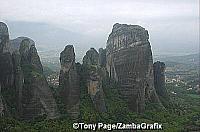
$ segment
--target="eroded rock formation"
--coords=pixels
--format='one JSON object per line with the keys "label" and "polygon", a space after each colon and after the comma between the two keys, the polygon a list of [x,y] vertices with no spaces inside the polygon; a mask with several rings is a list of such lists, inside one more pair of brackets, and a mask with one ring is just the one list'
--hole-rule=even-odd
{"label": "eroded rock formation", "polygon": [[0,22],[0,53],[4,53],[9,52],[9,37],[8,28],[6,24],[2,22]]}
{"label": "eroded rock formation", "polygon": [[167,91],[165,87],[165,64],[162,62],[157,61],[157,63],[156,61],[153,65],[154,71],[154,85],[157,93],[160,98],[169,99],[169,97]]}
{"label": "eroded rock formation", "polygon": [[107,42],[106,51],[107,49],[106,60],[107,62],[106,67],[110,77],[117,81],[120,85],[119,91],[122,98],[128,102],[129,108],[133,111],[139,112],[143,112],[145,107],[145,103],[151,101],[156,102],[160,102],[155,91],[154,85],[153,64],[151,48],[150,44],[148,40],[149,38],[148,31],[142,27],[137,25],[131,25],[115,23],[113,27],[112,31],[108,38]]}
{"label": "eroded rock formation", "polygon": [[10,51],[11,53],[16,52],[18,52],[20,48],[20,45],[23,40],[29,40],[29,49],[31,45],[35,45],[35,42],[31,39],[27,37],[17,37],[16,39],[10,40]]}
{"label": "eroded rock formation", "polygon": [[[0,95],[0,117],[4,115],[4,109],[5,109],[2,97],[2,95]],[[1,92],[1,91],[0,90],[0,92]]]}
{"label": "eroded rock formation", "polygon": [[[102,86],[102,79],[104,75],[102,74],[105,73],[105,70],[100,67],[100,63],[99,56],[98,52],[93,48],[92,48],[86,52],[86,54],[83,59],[83,66],[87,68],[88,75],[87,79],[87,83],[88,93],[90,96],[97,111],[101,112],[105,112],[106,110],[105,102],[104,98],[104,94]],[[103,62],[102,63],[103,65]]]}
{"label": "eroded rock formation", "polygon": [[100,48],[99,51],[99,63],[101,67],[106,67],[106,49]]}
{"label": "eroded rock formation", "polygon": [[79,115],[80,111],[79,110],[80,100],[80,96],[79,75],[78,75],[75,63],[75,56],[74,47],[71,45],[67,45],[63,51],[61,52],[60,57],[61,68],[60,73],[59,80],[60,94],[63,99],[64,103],[65,103],[67,112],[68,112],[73,119],[77,119]]}
{"label": "eroded rock formation", "polygon": [[[142,27],[137,25],[129,25],[116,23],[113,27],[112,31],[108,38],[106,49],[99,49],[99,53],[93,48],[87,51],[83,59],[83,65],[78,64],[79,67],[86,68],[86,73],[88,93],[90,96],[95,107],[98,112],[106,112],[106,106],[103,88],[102,89],[103,78],[108,74],[111,79],[113,79],[120,84],[119,91],[120,95],[128,104],[130,110],[137,112],[143,112],[147,103],[152,102],[160,103],[157,93],[158,93],[159,97],[168,97],[164,84],[165,83],[164,70],[165,68],[164,63],[156,62],[153,67],[153,62],[151,48],[149,41],[148,31]],[[43,68],[35,46],[35,42],[27,37],[19,37],[10,41],[9,36],[8,29],[5,23],[0,22],[0,115],[4,115],[6,112],[20,118],[29,120],[40,116],[47,115],[48,118],[54,118],[58,117],[56,102],[55,101],[51,91],[43,74]],[[73,119],[78,119],[80,112],[80,77],[77,71],[77,66],[75,63],[75,56],[74,47],[71,45],[67,45],[60,55],[60,59],[61,67],[59,79],[60,97],[62,97],[66,110]]]}
{"label": "eroded rock formation", "polygon": [[47,82],[43,74],[43,71],[39,56],[35,47],[35,45],[32,45],[30,40],[29,39],[25,39],[21,42],[19,50],[21,58],[21,62],[20,63],[22,68],[24,79],[24,83],[22,91],[22,98],[19,100],[22,100],[22,117],[29,119],[33,117],[37,117],[38,115],[42,115],[46,114],[48,118],[55,118],[58,116],[57,113],[57,106],[50,89],[48,86]]}
{"label": "eroded rock formation", "polygon": [[6,102],[4,100],[4,96],[3,98],[2,93],[4,93],[4,91],[8,91],[13,87],[14,81],[13,65],[12,62],[12,56],[9,52],[9,35],[7,25],[1,22],[0,23],[0,115],[4,115],[7,111],[5,111],[6,109]]}
{"label": "eroded rock formation", "polygon": [[[29,120],[46,114],[48,118],[54,118],[58,116],[56,103],[45,78],[43,74],[42,66],[36,49],[34,43],[34,41],[28,38],[22,37],[16,39],[9,42],[9,37],[7,25],[3,23],[0,23],[0,73],[1,71],[0,77],[1,97],[2,97],[0,102],[2,102],[2,98],[4,99],[6,104],[11,111],[10,112],[12,116]],[[1,109],[5,105],[0,105]]]}

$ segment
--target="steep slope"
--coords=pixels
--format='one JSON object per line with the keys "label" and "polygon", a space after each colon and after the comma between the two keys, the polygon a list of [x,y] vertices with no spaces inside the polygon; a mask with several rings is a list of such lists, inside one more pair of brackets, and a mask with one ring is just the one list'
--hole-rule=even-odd
{"label": "steep slope", "polygon": [[56,103],[45,78],[43,74],[43,70],[35,45],[34,41],[28,38],[22,37],[15,39],[10,42],[9,39],[8,29],[5,23],[0,23],[0,35],[1,41],[0,45],[1,49],[0,56],[0,84],[2,96],[4,101],[8,107],[10,115],[15,117],[29,120],[35,118],[39,116],[45,115],[49,118],[54,118],[58,116]]}
{"label": "steep slope", "polygon": [[98,52],[93,48],[92,48],[86,52],[86,54],[83,59],[83,65],[88,73],[87,80],[87,84],[88,92],[92,100],[95,107],[98,112],[105,112],[106,110],[104,95],[103,89],[102,86],[102,80],[104,76],[105,78],[105,71],[102,67],[101,69],[99,61],[100,60]]}
{"label": "steep slope", "polygon": [[110,77],[117,81],[120,85],[119,91],[123,99],[126,100],[129,105],[129,108],[133,111],[139,112],[143,112],[145,108],[145,103],[151,101],[156,102],[160,102],[154,89],[153,64],[151,48],[150,44],[148,40],[149,38],[148,31],[142,27],[137,25],[129,25],[116,23],[113,27],[112,31],[108,38],[106,47],[107,53],[106,58],[107,62],[106,67]]}
{"label": "steep slope", "polygon": [[13,86],[14,82],[14,75],[13,71],[12,56],[9,52],[9,35],[7,25],[1,22],[0,23],[0,114],[3,115],[7,112],[6,109],[6,103],[2,95],[5,91],[9,91]]}
{"label": "steep slope", "polygon": [[158,95],[161,101],[168,100],[169,100],[169,98],[166,87],[165,86],[165,64],[162,62],[158,61],[153,64],[154,78],[154,84],[156,92]]}
{"label": "steep slope", "polygon": [[36,49],[34,45],[32,45],[30,40],[29,39],[25,39],[21,42],[19,50],[21,57],[21,62],[20,62],[23,73],[24,79],[24,84],[22,90],[22,106],[26,106],[21,108],[23,109],[22,113],[22,117],[25,118],[29,119],[35,117],[39,115],[47,115],[48,118],[55,118],[58,116],[57,113],[57,106],[46,80],[43,74],[43,69]]}
{"label": "steep slope", "polygon": [[4,53],[9,52],[9,37],[8,28],[6,24],[2,22],[0,22],[0,53]]}
{"label": "steep slope", "polygon": [[71,45],[67,45],[60,55],[60,59],[61,67],[59,79],[60,95],[63,99],[64,103],[66,106],[66,110],[73,119],[77,119],[79,115],[80,96],[80,88],[79,83],[80,83],[79,79],[79,75],[78,75],[75,63],[75,56],[74,47]]}

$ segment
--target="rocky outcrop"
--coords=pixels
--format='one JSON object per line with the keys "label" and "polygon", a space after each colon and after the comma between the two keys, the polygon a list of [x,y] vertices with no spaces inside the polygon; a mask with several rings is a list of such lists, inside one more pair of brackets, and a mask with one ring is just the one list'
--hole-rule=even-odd
{"label": "rocky outcrop", "polygon": [[93,48],[92,48],[86,52],[86,54],[83,59],[83,66],[87,68],[88,75],[87,79],[87,83],[88,93],[90,96],[97,111],[100,112],[105,112],[106,110],[104,95],[104,94],[102,86],[102,79],[104,75],[102,74],[106,72],[100,67],[99,55],[97,51]]}
{"label": "rocky outcrop", "polygon": [[162,62],[157,61],[157,63],[156,61],[153,65],[154,73],[154,85],[157,93],[160,98],[169,99],[168,92],[167,94],[167,89],[165,87],[165,64]]}
{"label": "rocky outcrop", "polygon": [[198,87],[196,91],[199,95],[200,93],[200,87]]}
{"label": "rocky outcrop", "polygon": [[138,112],[143,112],[145,108],[145,104],[151,101],[155,102],[159,102],[154,86],[153,63],[151,48],[150,44],[148,40],[149,38],[148,31],[144,28],[140,26],[136,25],[131,25],[115,23],[113,27],[112,31],[108,38],[107,42],[106,51],[107,49],[106,58],[106,67],[110,77],[116,81],[120,84],[119,92],[122,98],[127,101],[129,106],[130,110]]}
{"label": "rocky outcrop", "polygon": [[12,56],[13,58],[14,75],[14,85],[13,89],[15,89],[15,92],[16,98],[15,98],[17,106],[18,116],[21,117],[22,115],[22,94],[24,93],[22,93],[24,82],[24,76],[21,65],[21,54],[20,56],[19,52],[13,52]]}
{"label": "rocky outcrop", "polygon": [[[22,77],[24,82],[22,90],[22,96],[19,95],[19,102],[22,102],[22,112],[21,114],[24,119],[29,119],[42,115],[47,115],[48,118],[55,118],[58,116],[56,103],[49,87],[48,86],[47,82],[43,74],[43,71],[39,56],[35,47],[35,45],[31,45],[31,41],[28,40],[30,39],[25,39],[21,42],[19,50],[21,58],[20,64],[23,72],[23,74],[21,77],[21,79]],[[21,92],[21,89],[17,90]]]}
{"label": "rocky outcrop", "polygon": [[[12,59],[12,55],[8,52],[4,53],[0,53],[0,83],[1,91],[0,95],[3,97],[1,97],[3,102],[4,102],[3,106],[6,106],[8,102],[8,105],[12,103],[10,102],[14,100],[14,92],[13,94],[14,90],[13,91],[14,83],[14,75]],[[4,114],[5,116],[5,112],[7,113],[8,111],[5,111],[5,108],[3,108],[4,110]]]}
{"label": "rocky outcrop", "polygon": [[43,115],[47,115],[47,118],[54,118],[58,116],[56,103],[45,78],[43,74],[42,66],[36,49],[34,41],[28,38],[22,37],[18,38],[14,40],[10,41],[9,40],[8,28],[5,24],[1,22],[0,25],[0,84],[1,91],[0,96],[0,111],[7,109],[6,106],[10,109],[10,114],[16,117],[29,120]]}
{"label": "rocky outcrop", "polygon": [[11,53],[19,51],[21,42],[24,40],[29,40],[29,49],[31,45],[35,45],[35,42],[31,39],[27,37],[17,37],[16,39],[10,40],[10,48],[9,48]]}
{"label": "rocky outcrop", "polygon": [[9,52],[9,37],[8,28],[6,24],[2,22],[0,22],[0,53],[4,53]]}
{"label": "rocky outcrop", "polygon": [[2,93],[7,93],[4,91],[8,91],[13,87],[14,81],[14,75],[13,71],[12,56],[9,52],[9,35],[7,25],[1,22],[0,23],[0,114],[3,115],[6,113],[6,102],[4,101]]}
{"label": "rocky outcrop", "polygon": [[[2,95],[0,95],[0,116],[1,118],[4,114],[4,107],[5,109],[2,97]],[[0,92],[1,92],[1,91],[0,90]]]}
{"label": "rocky outcrop", "polygon": [[0,81],[1,89],[12,87],[14,80],[13,75],[13,71],[12,56],[8,49],[9,49],[9,38],[8,29],[6,25],[7,24],[5,24],[1,22],[0,23],[0,70],[1,72],[0,77]]}
{"label": "rocky outcrop", "polygon": [[66,110],[70,115],[73,119],[77,119],[79,115],[80,111],[79,109],[80,101],[80,96],[79,75],[78,75],[75,63],[75,56],[74,47],[71,45],[67,45],[63,51],[61,52],[60,57],[61,68],[60,73],[59,80],[60,94],[63,99],[64,103],[66,107]]}
{"label": "rocky outcrop", "polygon": [[99,55],[97,51],[93,48],[90,49],[90,50],[86,52],[86,54],[83,59],[83,64],[86,65],[91,65],[89,66],[94,65],[99,65]]}
{"label": "rocky outcrop", "polygon": [[100,48],[99,51],[99,63],[101,67],[106,67],[106,49]]}

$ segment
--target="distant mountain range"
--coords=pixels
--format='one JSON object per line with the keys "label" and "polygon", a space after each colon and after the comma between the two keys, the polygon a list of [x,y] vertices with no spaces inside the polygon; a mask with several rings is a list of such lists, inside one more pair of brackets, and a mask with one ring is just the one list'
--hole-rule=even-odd
{"label": "distant mountain range", "polygon": [[[70,44],[74,45],[77,58],[76,60],[79,61],[87,50],[88,49],[92,47],[97,49],[100,48],[104,48],[106,47],[106,43],[107,35],[105,34],[94,35],[92,36],[87,35],[82,31],[77,31],[69,29],[65,27],[59,27],[55,25],[43,23],[34,22],[16,21],[9,21],[5,23],[7,23],[9,27],[9,32],[11,33],[10,38],[11,39],[15,39],[16,37],[23,36],[28,37],[34,40],[35,40],[36,46],[38,50],[38,52],[51,52],[51,57],[55,52],[57,55],[52,57],[58,57],[60,53],[65,45]],[[157,42],[152,41],[151,43],[152,45],[153,55],[160,57],[162,53],[163,54],[170,56],[174,55],[174,56],[189,54],[193,53],[194,45],[196,44],[191,44],[191,47],[186,45],[185,43],[182,48],[178,42],[174,44],[164,45],[165,44],[159,45],[159,46],[163,48],[159,48],[157,44],[155,43]],[[155,38],[158,42],[162,41],[164,40],[159,40],[160,36]],[[153,34],[152,31],[150,36],[152,38]],[[162,49],[163,50],[158,50],[158,49]],[[105,30],[109,30],[111,29],[107,29]],[[195,46],[198,47],[198,45]]]}
{"label": "distant mountain range", "polygon": [[159,56],[154,58],[155,62],[157,60],[165,62],[166,64],[173,63],[171,62],[176,63],[186,64],[193,65],[199,65],[200,58],[200,54],[198,53],[194,54],[186,55],[182,56],[178,56],[164,57],[159,57]]}
{"label": "distant mountain range", "polygon": [[90,46],[99,48],[101,45],[105,45],[106,41],[107,40],[100,42],[99,39],[93,38],[91,40],[91,37],[84,34],[85,33],[73,31],[65,29],[64,27],[62,28],[56,26],[43,23],[24,22],[18,21],[9,21],[7,23],[9,27],[9,32],[11,33],[10,38],[13,39],[17,38],[19,36],[23,36],[28,37],[34,40],[35,40],[36,46],[39,52],[50,52],[54,54],[55,53],[59,54],[65,45],[69,44],[73,44],[75,47],[75,51],[78,55],[83,56],[87,49],[91,48],[92,47]]}

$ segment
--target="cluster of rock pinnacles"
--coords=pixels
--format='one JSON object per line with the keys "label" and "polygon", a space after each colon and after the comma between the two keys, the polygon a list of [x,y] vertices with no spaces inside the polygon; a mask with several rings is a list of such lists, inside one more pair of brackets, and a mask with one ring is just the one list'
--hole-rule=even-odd
{"label": "cluster of rock pinnacles", "polygon": [[[131,111],[138,112],[144,112],[145,106],[148,102],[154,102],[162,105],[159,99],[160,96],[168,97],[165,87],[165,77],[164,73],[165,67],[164,63],[160,62],[153,63],[151,48],[149,41],[148,31],[142,27],[137,25],[129,25],[116,23],[113,27],[112,31],[108,38],[106,47],[105,49],[101,48],[98,53],[94,48],[89,49],[84,57],[82,66],[86,67],[88,73],[86,86],[94,106],[98,112],[107,112],[105,98],[103,89],[102,80],[107,76],[111,79],[115,80],[120,85],[118,90],[122,99],[126,101]],[[51,119],[59,117],[59,114],[56,102],[53,95],[43,74],[43,68],[35,46],[34,41],[29,38],[23,37],[19,37],[13,40],[10,40],[7,26],[4,22],[0,22],[0,112],[1,116],[5,116],[10,115],[22,119],[30,120],[42,115],[45,115]],[[60,55],[60,62],[61,66],[59,80],[59,85],[60,89],[59,94],[63,99],[67,111],[71,117],[75,119],[79,117],[80,112],[79,108],[80,102],[80,75],[76,66],[74,49],[73,45],[67,45]],[[12,91],[12,98],[7,98],[6,92],[8,93]],[[9,109],[15,109],[14,112]]]}

